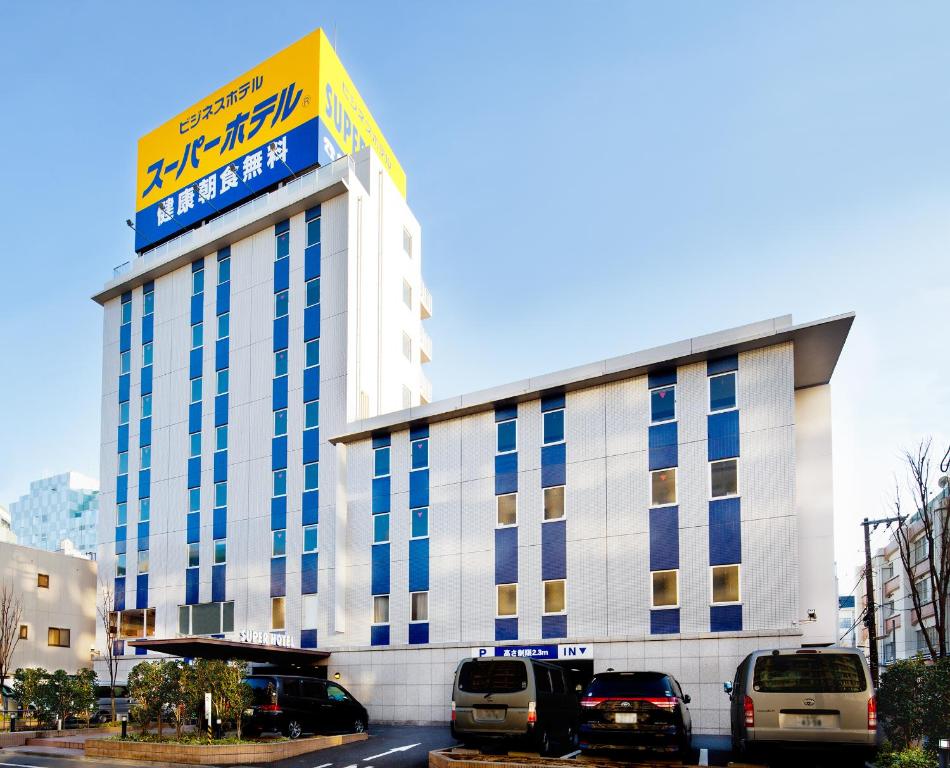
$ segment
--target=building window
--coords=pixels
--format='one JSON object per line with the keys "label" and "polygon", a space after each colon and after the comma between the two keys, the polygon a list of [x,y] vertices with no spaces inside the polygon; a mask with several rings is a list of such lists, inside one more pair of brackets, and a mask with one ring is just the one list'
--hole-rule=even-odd
{"label": "building window", "polygon": [[374,527],[374,543],[385,543],[389,541],[389,530],[390,516],[386,513],[373,515]]}
{"label": "building window", "polygon": [[275,261],[289,256],[289,230],[276,235],[276,240]]}
{"label": "building window", "polygon": [[411,610],[410,621],[415,622],[423,622],[428,621],[428,592],[416,592],[410,593],[411,603]]}
{"label": "building window", "polygon": [[218,261],[218,286],[230,280],[230,257],[226,257]]}
{"label": "building window", "polygon": [[496,426],[497,444],[497,454],[506,453],[516,451],[517,433],[517,421],[513,419],[506,421],[498,422]]}
{"label": "building window", "polygon": [[319,426],[319,401],[312,401],[305,404],[305,429],[315,428]]}
{"label": "building window", "polygon": [[226,450],[228,447],[228,425],[223,425],[216,428],[216,446],[215,444],[216,451]]}
{"label": "building window", "polygon": [[188,567],[198,567],[200,562],[200,548],[198,543],[189,543],[187,546],[187,559]]}
{"label": "building window", "polygon": [[214,564],[225,564],[227,561],[227,544],[226,540],[214,540]]}
{"label": "building window", "polygon": [[200,488],[189,489],[189,511],[194,512],[200,510]]}
{"label": "building window", "polygon": [[229,337],[229,313],[225,312],[218,316],[217,323],[217,338],[220,340]]}
{"label": "building window", "polygon": [[310,341],[306,342],[305,346],[306,366],[307,368],[314,367],[320,364],[320,342],[318,338]]}
{"label": "building window", "polygon": [[28,639],[28,625],[22,624],[19,627],[19,639],[24,640]]}
{"label": "building window", "polygon": [[37,573],[37,588],[49,588],[49,574]]}
{"label": "building window", "polygon": [[320,243],[321,233],[321,219],[319,215],[306,220],[307,246],[315,245]]}
{"label": "building window", "polygon": [[281,557],[286,555],[286,530],[275,530],[272,534],[272,557]]}
{"label": "building window", "polygon": [[116,577],[124,577],[127,572],[127,556],[125,553],[117,554],[116,561]]}
{"label": "building window", "polygon": [[194,458],[201,455],[201,432],[196,432],[189,435],[189,441],[190,457]]}
{"label": "building window", "polygon": [[404,251],[409,258],[412,258],[413,252],[412,244],[413,245],[412,237],[408,230],[404,228],[403,235],[403,245]]}
{"label": "building window", "polygon": [[131,362],[131,353],[128,351],[120,353],[120,374],[126,374],[130,372]]}
{"label": "building window", "polygon": [[924,576],[915,582],[920,602],[922,606],[929,603],[933,600],[931,585],[931,580],[929,576]]}
{"label": "building window", "polygon": [[651,506],[654,507],[676,504],[677,497],[676,490],[676,468],[669,468],[651,472]]}
{"label": "building window", "polygon": [[410,336],[405,332],[403,332],[402,348],[404,357],[411,362],[412,359],[412,341]]}
{"label": "building window", "polygon": [[191,380],[191,403],[201,402],[202,398],[202,380],[201,376]]}
{"label": "building window", "polygon": [[318,621],[318,606],[316,594],[302,595],[302,628],[313,628],[317,627]]}
{"label": "building window", "polygon": [[714,566],[711,568],[712,576],[712,595],[711,600],[712,604],[729,603],[738,603],[740,599],[739,565]]}
{"label": "building window", "polygon": [[562,442],[564,441],[564,409],[550,411],[543,413],[543,442],[545,445]]}
{"label": "building window", "polygon": [[119,526],[123,526],[127,524],[127,503],[124,502],[117,504],[117,520],[116,524]]}
{"label": "building window", "polygon": [[556,520],[564,517],[565,508],[564,504],[565,500],[565,489],[563,485],[544,488],[544,520]]}
{"label": "building window", "polygon": [[652,589],[651,604],[653,608],[668,608],[678,606],[678,570],[668,570],[666,571],[655,571],[651,573]]}
{"label": "building window", "polygon": [[382,477],[390,474],[390,448],[388,446],[375,449],[374,454],[374,477]]}
{"label": "building window", "polygon": [[651,423],[658,423],[675,420],[675,385],[671,385],[654,389],[650,391],[651,414]]}
{"label": "building window", "polygon": [[549,580],[543,582],[544,588],[544,614],[557,614],[566,612],[565,591],[565,586],[566,582],[563,580]]}
{"label": "building window", "polygon": [[153,361],[153,344],[150,342],[143,344],[143,359],[142,366],[148,366],[152,365]]}
{"label": "building window", "polygon": [[285,597],[272,597],[272,629],[279,630],[283,630],[285,627]]}
{"label": "building window", "polygon": [[150,498],[144,498],[139,500],[139,522],[146,522],[150,520]]}
{"label": "building window", "polygon": [[140,469],[150,469],[151,465],[151,446],[143,446],[140,450]]}
{"label": "building window", "polygon": [[389,621],[389,595],[379,595],[374,597],[374,607],[373,624],[387,624]]}
{"label": "building window", "polygon": [[409,282],[404,279],[403,282],[403,299],[404,303],[408,308],[412,309],[412,288]]}
{"label": "building window", "polygon": [[320,302],[320,278],[318,277],[306,282],[305,286],[306,306],[307,308],[318,305]]}
{"label": "building window", "polygon": [[410,510],[411,518],[411,538],[423,538],[428,536],[428,507],[422,507]]}
{"label": "building window", "polygon": [[304,465],[304,491],[311,491],[319,489],[319,464],[316,462],[315,462]]}
{"label": "building window", "polygon": [[229,389],[229,369],[225,368],[217,372],[217,394],[222,395],[228,393]]}
{"label": "building window", "polygon": [[497,513],[497,526],[511,526],[517,524],[517,493],[501,495],[496,497]]}
{"label": "building window", "polygon": [[129,401],[125,401],[119,404],[119,418],[118,422],[120,425],[129,424],[129,417],[130,413],[129,408]]}
{"label": "building window", "polygon": [[141,418],[149,418],[152,414],[152,394],[142,395],[141,404]]}
{"label": "building window", "polygon": [[223,507],[227,506],[227,482],[219,482],[214,485],[215,499],[215,507]]}
{"label": "building window", "polygon": [[126,451],[118,454],[118,475],[128,474],[128,452]]}
{"label": "building window", "polygon": [[287,435],[287,409],[281,409],[274,412],[274,436],[277,437]]}
{"label": "building window", "polygon": [[123,325],[127,324],[131,322],[131,301],[121,303],[121,324]]}
{"label": "building window", "polygon": [[148,291],[143,294],[143,316],[148,316],[154,312],[154,291]]}
{"label": "building window", "polygon": [[286,470],[277,470],[273,472],[273,496],[275,497],[286,496],[287,489],[286,488]]}
{"label": "building window", "polygon": [[709,412],[718,412],[736,408],[736,371],[729,372],[709,377]]}
{"label": "building window", "polygon": [[501,584],[496,587],[497,602],[496,615],[499,617],[510,617],[517,616],[517,584]]}
{"label": "building window", "polygon": [[730,459],[710,463],[710,493],[712,498],[734,496],[738,494],[737,459]]}
{"label": "building window", "polygon": [[204,269],[200,269],[193,272],[193,295],[197,295],[203,292],[204,284]]}
{"label": "building window", "polygon": [[149,572],[149,550],[139,550],[137,560],[137,573],[142,574]]}
{"label": "building window", "polygon": [[55,647],[70,647],[70,630],[67,628],[60,628],[50,627],[48,630],[48,646]]}
{"label": "building window", "polygon": [[286,349],[275,352],[275,358],[274,377],[280,377],[288,374],[288,353]]}
{"label": "building window", "polygon": [[203,322],[198,322],[191,326],[191,346],[193,350],[201,347],[203,343]]}
{"label": "building window", "polygon": [[911,543],[910,560],[911,564],[917,564],[929,558],[929,544],[926,536],[922,535]]}
{"label": "building window", "polygon": [[275,318],[279,319],[288,315],[289,313],[289,291],[285,290],[275,294]]}
{"label": "building window", "polygon": [[428,439],[422,439],[411,442],[411,467],[413,470],[418,469],[423,469],[429,467],[428,444]]}
{"label": "building window", "polygon": [[314,525],[304,527],[303,551],[306,553],[318,551],[318,527]]}

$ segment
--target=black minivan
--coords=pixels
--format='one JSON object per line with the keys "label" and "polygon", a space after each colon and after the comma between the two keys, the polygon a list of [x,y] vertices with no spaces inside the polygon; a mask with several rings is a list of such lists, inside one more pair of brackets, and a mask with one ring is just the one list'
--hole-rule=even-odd
{"label": "black minivan", "polygon": [[293,740],[305,733],[361,733],[366,731],[368,723],[367,710],[344,688],[337,683],[314,678],[280,675],[255,675],[244,679],[253,692],[253,704],[245,713],[243,728],[249,735],[266,731],[282,733]]}

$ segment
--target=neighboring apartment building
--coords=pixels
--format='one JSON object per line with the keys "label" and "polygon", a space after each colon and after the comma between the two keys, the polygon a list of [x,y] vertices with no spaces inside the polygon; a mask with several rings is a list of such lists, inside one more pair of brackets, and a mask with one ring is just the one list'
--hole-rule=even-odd
{"label": "neighboring apartment building", "polygon": [[98,481],[73,471],[30,482],[30,492],[11,504],[12,527],[19,544],[49,551],[57,551],[94,558],[97,548],[99,502],[99,485]]}
{"label": "neighboring apartment building", "polygon": [[853,594],[839,596],[838,601],[838,638],[837,645],[849,647],[856,647],[858,626],[855,596]]}
{"label": "neighboring apartment building", "polygon": [[17,645],[12,657],[10,668],[42,667],[50,670],[63,669],[70,673],[91,666],[91,650],[95,644],[97,575],[96,563],[88,559],[49,552],[31,547],[0,542],[0,582],[12,586],[22,608]]}
{"label": "neighboring apartment building", "polygon": [[10,514],[6,507],[0,505],[0,543],[17,543],[17,538],[12,529]]}

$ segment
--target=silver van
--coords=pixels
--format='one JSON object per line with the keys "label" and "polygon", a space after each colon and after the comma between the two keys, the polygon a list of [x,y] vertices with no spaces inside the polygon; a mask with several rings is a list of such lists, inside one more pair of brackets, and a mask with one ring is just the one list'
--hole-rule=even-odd
{"label": "silver van", "polygon": [[730,698],[731,730],[734,751],[745,754],[763,747],[810,747],[823,749],[841,748],[861,757],[873,752],[876,743],[877,721],[876,699],[867,663],[861,650],[850,648],[816,648],[760,650],[748,655],[738,666],[734,681],[724,683],[724,689]]}

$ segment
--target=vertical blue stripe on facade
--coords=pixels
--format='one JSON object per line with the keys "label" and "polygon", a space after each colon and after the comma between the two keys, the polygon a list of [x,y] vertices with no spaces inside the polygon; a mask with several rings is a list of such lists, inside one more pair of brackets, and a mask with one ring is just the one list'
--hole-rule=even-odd
{"label": "vertical blue stripe on facade", "polygon": [[226,598],[226,564],[221,563],[212,566],[212,583],[211,600],[214,602],[223,602]]}
{"label": "vertical blue stripe on facade", "polygon": [[150,314],[142,317],[142,339],[143,343],[149,343],[153,341],[154,331],[154,314]]}
{"label": "vertical blue stripe on facade", "polygon": [[319,399],[320,395],[320,366],[314,366],[304,370],[303,381],[304,401],[308,402]]}
{"label": "vertical blue stripe on facade", "polygon": [[495,618],[495,641],[509,641],[518,639],[518,618]]}
{"label": "vertical blue stripe on facade", "polygon": [[196,402],[189,405],[188,418],[188,429],[189,435],[201,431],[201,402]]}
{"label": "vertical blue stripe on facade", "polygon": [[676,634],[680,632],[680,612],[678,608],[672,609],[659,609],[651,610],[650,615],[650,630],[651,634]]}
{"label": "vertical blue stripe on facade", "polygon": [[199,603],[199,568],[187,568],[186,573],[185,604],[192,605]]}
{"label": "vertical blue stripe on facade", "polygon": [[270,580],[270,597],[281,597],[286,595],[286,557],[271,557]]}
{"label": "vertical blue stripe on facade", "polygon": [[187,480],[188,488],[196,488],[200,486],[201,459],[199,455],[188,459],[187,472]]}
{"label": "vertical blue stripe on facade", "polygon": [[320,322],[320,305],[308,307],[304,309],[304,340],[308,341],[319,338],[321,329]]}
{"label": "vertical blue stripe on facade", "polygon": [[712,461],[737,457],[740,453],[739,422],[739,410],[733,410],[724,412],[707,415],[708,439],[708,459]]}
{"label": "vertical blue stripe on facade", "polygon": [[128,401],[130,392],[130,374],[124,374],[119,377],[118,399],[120,403]]}
{"label": "vertical blue stripe on facade", "polygon": [[542,523],[542,580],[566,579],[566,521],[561,520]]}
{"label": "vertical blue stripe on facade", "polygon": [[131,346],[131,323],[120,325],[120,351],[122,352],[129,351]]}
{"label": "vertical blue stripe on facade", "polygon": [[741,516],[740,501],[738,497],[722,499],[717,499],[709,501],[709,565],[720,565],[741,563]]}
{"label": "vertical blue stripe on facade", "polygon": [[227,511],[226,507],[217,507],[213,509],[212,538],[218,540],[226,538],[227,534]]}
{"label": "vertical blue stripe on facade", "polygon": [[676,421],[655,425],[650,425],[649,430],[648,442],[649,448],[649,467],[650,471],[678,466],[678,425]]}
{"label": "vertical blue stripe on facade", "polygon": [[649,510],[650,564],[650,571],[674,570],[679,568],[678,506],[655,508]]}
{"label": "vertical blue stripe on facade", "polygon": [[215,396],[214,404],[215,426],[222,426],[228,423],[228,403],[229,395],[227,393]]}
{"label": "vertical blue stripe on facade", "polygon": [[542,487],[566,485],[566,444],[562,442],[554,445],[543,446],[541,450],[541,481]]}
{"label": "vertical blue stripe on facade", "polygon": [[203,347],[198,347],[191,350],[189,354],[189,378],[192,379],[199,378],[202,374],[203,351]]}
{"label": "vertical blue stripe on facade", "polygon": [[117,476],[116,492],[117,503],[123,503],[127,502],[128,479],[128,475],[125,474]]}
{"label": "vertical blue stripe on facade", "polygon": [[143,447],[151,445],[152,439],[151,440],[152,428],[152,417],[148,417],[140,419],[140,438],[139,443],[140,447]]}
{"label": "vertical blue stripe on facade", "polygon": [[138,491],[138,499],[150,498],[150,469],[139,470],[139,477],[138,481],[139,485]]}
{"label": "vertical blue stripe on facade", "polygon": [[272,389],[273,411],[287,409],[288,400],[288,375],[273,378]]}
{"label": "vertical blue stripe on facade", "polygon": [[409,644],[425,644],[429,642],[429,626],[428,622],[414,622],[409,624],[408,640]]}
{"label": "vertical blue stripe on facade", "polygon": [[567,637],[567,615],[546,615],[542,617],[542,639],[564,638]]}
{"label": "vertical blue stripe on facade", "polygon": [[187,543],[197,543],[200,539],[200,512],[187,513],[186,520],[186,533]]}
{"label": "vertical blue stripe on facade", "polygon": [[496,495],[518,492],[518,465],[517,452],[495,455],[495,491]]}
{"label": "vertical blue stripe on facade", "polygon": [[124,452],[128,450],[129,442],[129,424],[123,424],[118,427],[118,452]]}
{"label": "vertical blue stripe on facade", "polygon": [[372,545],[371,566],[371,591],[373,595],[385,595],[390,593],[390,545],[386,543]]}
{"label": "vertical blue stripe on facade", "polygon": [[710,606],[710,623],[711,631],[716,632],[742,631],[743,626],[741,605],[726,605],[722,606]]}
{"label": "vertical blue stripe on facade", "polygon": [[495,584],[509,584],[518,582],[518,536],[516,527],[508,527],[495,529]]}
{"label": "vertical blue stripe on facade", "polygon": [[136,581],[136,609],[143,609],[148,607],[148,573],[143,574],[138,574]]}
{"label": "vertical blue stripe on facade", "polygon": [[216,306],[217,314],[221,314],[230,311],[230,281],[227,281],[217,286],[216,297]]}
{"label": "vertical blue stripe on facade", "polygon": [[429,469],[410,471],[409,496],[409,504],[410,508],[424,507],[429,505]]}
{"label": "vertical blue stripe on facade", "polygon": [[289,289],[289,258],[282,258],[274,261],[274,291],[275,293]]}
{"label": "vertical blue stripe on facade", "polygon": [[224,338],[216,341],[215,346],[215,359],[216,363],[215,370],[220,371],[229,367],[229,338]]}
{"label": "vertical blue stripe on facade", "polygon": [[390,641],[390,629],[389,625],[375,625],[371,627],[371,645],[376,646],[381,646],[388,645]]}
{"label": "vertical blue stripe on facade", "polygon": [[303,431],[302,441],[303,453],[303,464],[319,461],[319,428],[310,428]]}
{"label": "vertical blue stripe on facade", "polygon": [[312,525],[318,523],[318,504],[319,492],[316,490],[304,492],[302,500],[302,525]]}
{"label": "vertical blue stripe on facade", "polygon": [[289,320],[287,316],[276,318],[273,322],[273,351],[277,351],[287,349],[289,336]]}
{"label": "vertical blue stripe on facade", "polygon": [[707,361],[707,375],[710,376],[722,373],[738,370],[738,354],[733,354],[716,359]]}
{"label": "vertical blue stripe on facade", "polygon": [[287,465],[287,435],[272,438],[272,470],[286,469]]}
{"label": "vertical blue stripe on facade", "polygon": [[141,368],[141,394],[152,394],[152,379],[153,367],[151,365]]}
{"label": "vertical blue stripe on facade", "polygon": [[287,503],[286,496],[281,496],[271,498],[271,530],[281,530],[286,529],[287,507]]}
{"label": "vertical blue stripe on facade", "polygon": [[318,644],[318,634],[317,629],[302,629],[300,634],[301,640],[301,648],[316,648]]}
{"label": "vertical blue stripe on facade", "polygon": [[115,610],[120,611],[125,609],[125,577],[118,577],[114,579],[114,604]]}
{"label": "vertical blue stripe on facade", "polygon": [[302,594],[316,594],[318,590],[318,554],[315,552],[302,554],[301,563],[301,590]]}
{"label": "vertical blue stripe on facade", "polygon": [[372,513],[375,514],[390,512],[391,480],[390,476],[383,477],[373,478],[372,485]]}
{"label": "vertical blue stripe on facade", "polygon": [[409,540],[409,565],[408,588],[410,592],[423,592],[429,590],[429,538],[420,538]]}
{"label": "vertical blue stripe on facade", "polygon": [[190,302],[190,312],[191,324],[194,324],[203,320],[203,306],[204,296],[203,292],[192,294]]}
{"label": "vertical blue stripe on facade", "polygon": [[213,475],[215,483],[227,481],[228,454],[227,450],[214,451],[214,456]]}

